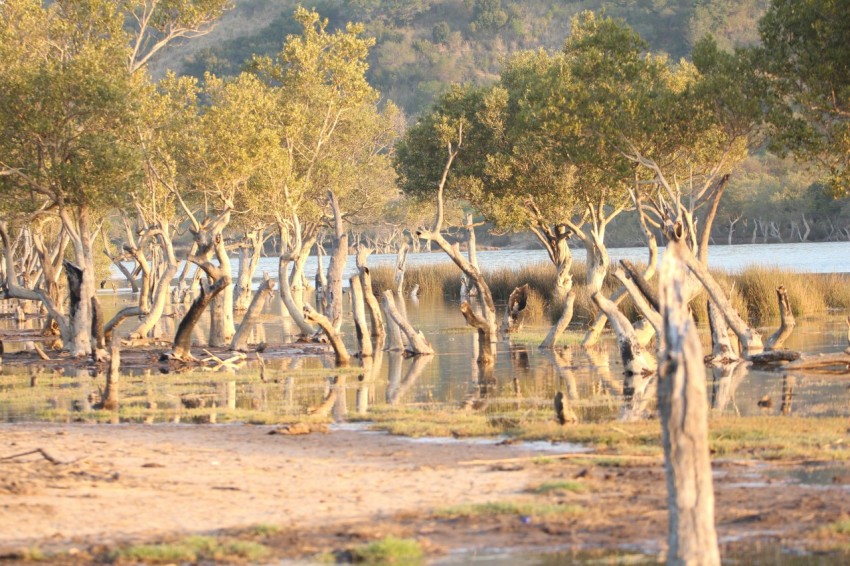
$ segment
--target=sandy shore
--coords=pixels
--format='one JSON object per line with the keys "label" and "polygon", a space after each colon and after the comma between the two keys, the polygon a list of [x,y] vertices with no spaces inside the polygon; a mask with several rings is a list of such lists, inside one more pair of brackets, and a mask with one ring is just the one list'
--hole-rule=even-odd
{"label": "sandy shore", "polygon": [[[578,548],[635,545],[652,552],[663,550],[666,525],[666,497],[662,463],[652,460],[623,467],[602,467],[568,458],[552,458],[560,452],[521,444],[501,445],[495,440],[422,442],[348,427],[300,436],[269,434],[275,427],[243,425],[151,425],[0,424],[0,555],[15,556],[20,549],[36,547],[46,551],[93,548],[268,525],[281,528],[276,555],[303,556],[340,546],[353,537],[365,539],[391,534],[421,539],[435,553],[464,548],[565,546]],[[719,532],[723,540],[766,538],[794,546],[809,546],[819,526],[850,515],[850,498],[843,483],[813,487],[772,479],[776,467],[758,463],[716,462],[715,467]],[[582,513],[532,522],[499,516],[463,520],[437,518],[433,511],[463,504],[534,499],[527,489],[544,481],[575,478],[588,486],[584,492],[552,494],[549,500],[581,506]]]}

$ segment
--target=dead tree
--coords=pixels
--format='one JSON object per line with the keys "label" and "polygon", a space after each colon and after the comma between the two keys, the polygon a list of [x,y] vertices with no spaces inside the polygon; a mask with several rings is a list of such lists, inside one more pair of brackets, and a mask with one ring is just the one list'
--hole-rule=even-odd
{"label": "dead tree", "polygon": [[679,564],[720,565],[720,560],[714,521],[714,498],[708,440],[706,389],[702,350],[696,327],[687,307],[688,293],[686,289],[687,265],[683,259],[685,242],[673,239],[668,246],[661,268],[659,294],[663,327],[659,357],[658,404],[662,422],[662,432],[667,480],[669,520],[667,564]]}

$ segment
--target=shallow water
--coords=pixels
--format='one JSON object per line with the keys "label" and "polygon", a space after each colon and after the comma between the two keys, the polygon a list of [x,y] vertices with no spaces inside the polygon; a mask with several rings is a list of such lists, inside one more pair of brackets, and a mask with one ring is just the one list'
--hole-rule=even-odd
{"label": "shallow water", "polygon": [[[315,411],[327,413],[338,421],[367,418],[370,410],[391,405],[425,407],[430,409],[480,411],[493,419],[522,417],[549,421],[553,417],[552,400],[556,392],[563,391],[572,410],[581,421],[654,417],[654,379],[625,384],[622,366],[610,335],[599,348],[564,347],[553,353],[540,351],[536,347],[547,328],[534,326],[523,333],[526,343],[504,340],[498,343],[493,371],[482,374],[477,365],[477,337],[465,324],[456,305],[436,298],[407,301],[409,319],[424,332],[438,353],[431,357],[405,358],[396,352],[378,352],[371,368],[335,369],[331,355],[296,359],[267,359],[262,382],[256,362],[237,372],[160,373],[152,361],[150,369],[126,371],[119,388],[122,405],[120,417],[93,411],[105,384],[105,375],[94,375],[88,370],[69,367],[59,371],[41,371],[5,365],[0,373],[0,421],[117,419],[154,422],[274,421],[283,416],[300,416]],[[850,416],[850,395],[845,378],[834,376],[789,376],[780,372],[752,371],[742,366],[732,371],[707,370],[708,397],[713,414],[761,415]],[[846,323],[838,315],[801,319],[787,347],[808,352],[834,352],[846,348]],[[255,332],[255,342],[282,343],[292,338],[285,336],[288,318],[280,316],[280,305],[272,304]],[[131,296],[106,294],[102,296],[107,314],[124,306]],[[355,350],[351,328],[345,334],[351,350]],[[6,342],[7,353],[24,344]],[[13,329],[18,324],[7,319],[0,322]]]}

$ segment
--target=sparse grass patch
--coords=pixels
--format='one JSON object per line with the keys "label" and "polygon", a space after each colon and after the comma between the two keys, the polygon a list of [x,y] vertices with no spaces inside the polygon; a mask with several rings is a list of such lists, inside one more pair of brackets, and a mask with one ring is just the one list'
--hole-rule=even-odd
{"label": "sparse grass patch", "polygon": [[827,525],[826,524],[826,529],[836,534],[843,535],[850,535],[850,519],[843,519]]}
{"label": "sparse grass patch", "polygon": [[117,550],[112,554],[111,559],[120,562],[140,562],[156,564],[183,562],[243,560],[255,562],[267,557],[270,553],[270,549],[264,545],[255,542],[203,536],[191,536],[177,541],[142,545],[135,545]]}
{"label": "sparse grass patch", "polygon": [[247,532],[252,535],[260,537],[268,537],[279,533],[283,530],[279,525],[271,524],[259,524],[251,526],[247,530]]}
{"label": "sparse grass patch", "polygon": [[483,413],[471,413],[463,411],[442,410],[430,408],[426,410],[414,408],[396,407],[376,407],[371,409],[366,418],[375,424],[375,427],[395,435],[415,437],[449,437],[493,436],[504,432],[494,425],[498,424]]}
{"label": "sparse grass patch", "polygon": [[351,554],[354,562],[372,565],[389,565],[394,564],[413,565],[421,563],[424,553],[422,546],[415,539],[403,539],[390,536],[352,549]]}
{"label": "sparse grass patch", "polygon": [[588,486],[584,483],[579,481],[566,480],[564,481],[558,481],[546,482],[530,489],[529,491],[536,494],[546,494],[562,492],[583,493],[589,490]]}
{"label": "sparse grass patch", "polygon": [[449,507],[435,511],[434,516],[438,518],[448,519],[457,518],[476,518],[510,515],[534,517],[548,517],[568,515],[574,515],[583,511],[582,506],[569,504],[556,504],[529,502],[506,502],[490,502],[478,504],[469,504]]}
{"label": "sparse grass patch", "polygon": [[[585,445],[606,456],[608,460],[597,457],[586,459],[586,465],[617,467],[635,464],[624,456],[662,456],[661,427],[657,420],[630,422],[600,422],[559,425],[545,412],[520,411],[502,414],[496,419],[486,413],[451,409],[417,408],[376,408],[368,416],[376,428],[395,434],[413,436],[449,436],[462,437],[507,435],[520,440],[542,440]],[[709,425],[709,443],[714,457],[741,457],[765,460],[788,459],[811,459],[831,461],[850,460],[850,441],[846,420],[841,418],[812,418],[785,416],[766,416],[746,417],[722,416],[711,419]]]}

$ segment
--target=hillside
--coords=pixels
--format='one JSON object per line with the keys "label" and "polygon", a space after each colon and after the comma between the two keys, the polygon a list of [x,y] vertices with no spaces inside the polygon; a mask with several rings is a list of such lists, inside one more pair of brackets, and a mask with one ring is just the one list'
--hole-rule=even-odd
{"label": "hillside", "polygon": [[[693,42],[707,32],[712,32],[725,47],[751,43],[757,40],[757,21],[766,8],[767,0],[596,0],[553,2],[538,0],[318,0],[312,5],[329,20],[332,27],[344,26],[349,21],[364,22],[367,34],[376,37],[376,45],[371,52],[369,79],[386,97],[396,102],[410,115],[417,115],[448,84],[459,82],[485,82],[496,78],[502,56],[517,50],[538,48],[557,49],[568,34],[570,18],[580,10],[605,10],[608,14],[625,19],[647,40],[653,50],[666,52],[673,58],[687,57]],[[220,75],[234,75],[253,54],[272,54],[279,50],[286,35],[298,31],[290,15],[298,3],[294,0],[235,0],[234,9],[224,16],[212,32],[164,55],[154,66],[155,75],[161,75],[168,69],[201,77],[207,71]]]}

